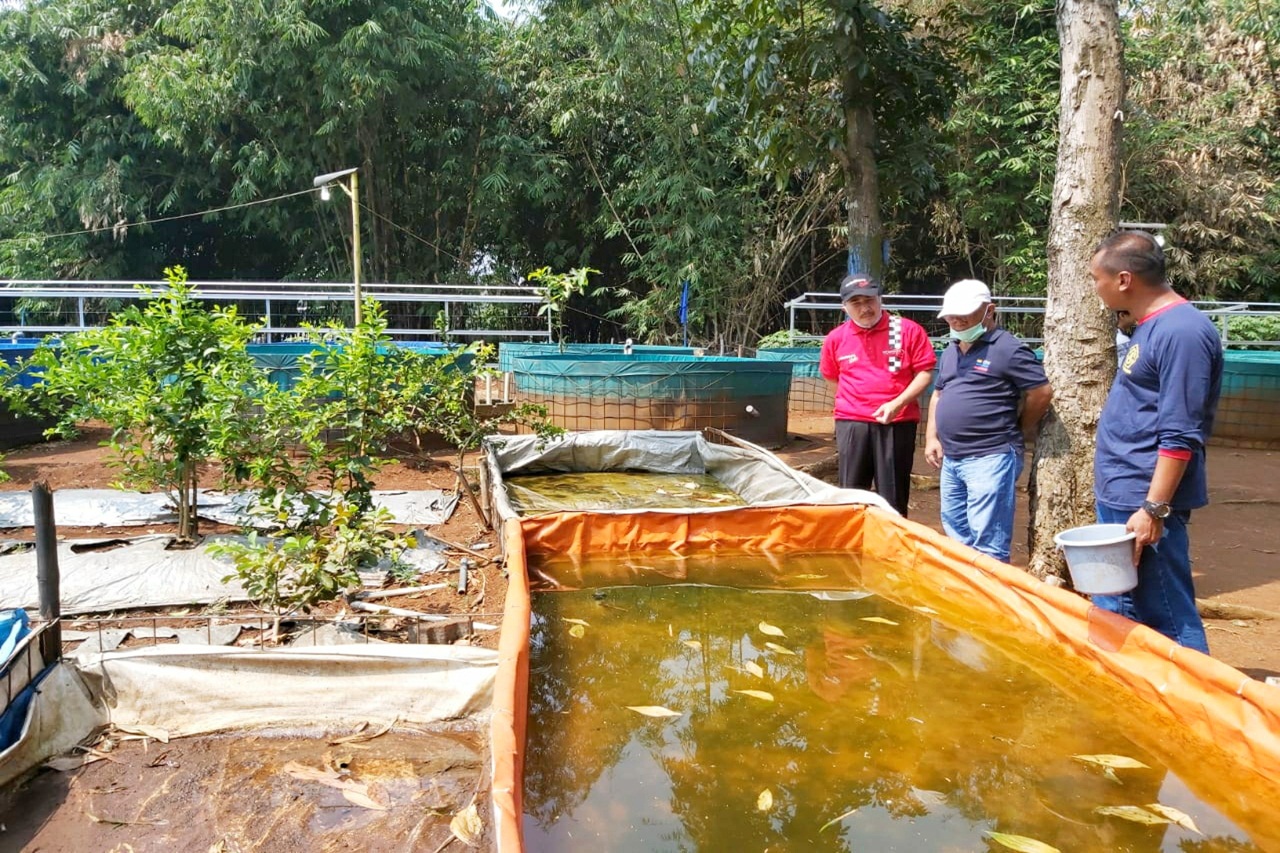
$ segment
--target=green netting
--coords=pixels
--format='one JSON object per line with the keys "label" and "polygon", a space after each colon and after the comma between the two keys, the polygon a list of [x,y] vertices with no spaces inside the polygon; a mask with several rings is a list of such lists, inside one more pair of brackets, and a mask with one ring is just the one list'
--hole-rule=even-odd
{"label": "green netting", "polygon": [[[498,361],[499,369],[504,372],[513,372],[512,361],[517,358],[535,358],[544,356],[575,355],[622,354],[624,349],[623,344],[566,344],[562,352],[560,344],[546,343],[533,343],[503,342],[498,345]],[[677,355],[693,356],[694,347],[684,347],[645,345],[635,345],[632,350],[634,354]]]}
{"label": "green netting", "polygon": [[765,362],[755,359],[711,356],[697,357],[683,355],[647,353],[643,354],[558,355],[512,359],[512,368],[518,389],[527,393],[570,396],[583,398],[718,399],[754,398],[763,395],[786,395],[791,384],[792,364],[784,362]]}
{"label": "green netting", "polygon": [[[309,342],[293,342],[289,343],[251,344],[245,348],[256,366],[266,372],[271,382],[283,390],[291,389],[301,375],[303,358],[309,354],[322,352],[324,348]],[[450,350],[436,342],[396,344],[392,347],[380,347],[379,351],[385,353],[397,348],[432,356],[443,355]],[[469,366],[474,356],[470,353],[463,353],[458,356],[457,365],[465,369]]]}
{"label": "green netting", "polygon": [[756,356],[760,360],[789,362],[793,364],[793,377],[822,378],[819,369],[820,348],[814,347],[789,347],[779,348],[757,349]]}

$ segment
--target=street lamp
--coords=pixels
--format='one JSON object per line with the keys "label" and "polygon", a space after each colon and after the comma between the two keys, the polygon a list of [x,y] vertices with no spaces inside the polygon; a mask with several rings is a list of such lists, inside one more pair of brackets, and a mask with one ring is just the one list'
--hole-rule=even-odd
{"label": "street lamp", "polygon": [[[352,255],[355,310],[355,323],[358,327],[362,321],[360,222],[358,196],[358,168],[350,168],[317,176],[313,180],[313,186],[321,189],[321,199],[328,200],[329,196],[328,188],[336,183],[351,198],[352,222]],[[343,183],[342,179],[349,176],[350,180],[350,187]]]}

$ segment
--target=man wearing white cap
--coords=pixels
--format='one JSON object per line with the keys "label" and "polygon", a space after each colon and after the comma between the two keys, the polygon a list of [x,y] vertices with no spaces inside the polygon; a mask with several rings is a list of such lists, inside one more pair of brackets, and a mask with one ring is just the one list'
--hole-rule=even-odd
{"label": "man wearing white cap", "polygon": [[910,482],[920,411],[918,397],[928,386],[937,359],[926,331],[918,323],[883,311],[881,283],[866,275],[853,274],[843,278],[838,292],[848,321],[834,328],[824,339],[819,364],[821,374],[836,386],[834,413],[841,488],[874,489],[902,515],[907,516]]}
{"label": "man wearing white cap", "polygon": [[941,470],[941,517],[947,535],[1005,563],[1009,561],[1016,496],[1015,487],[1024,465],[1025,440],[1032,437],[1053,396],[1044,370],[1031,349],[1010,333],[996,327],[995,308],[987,285],[971,278],[954,283],[946,292],[939,316],[949,323],[951,343],[941,356],[926,428],[926,459]]}

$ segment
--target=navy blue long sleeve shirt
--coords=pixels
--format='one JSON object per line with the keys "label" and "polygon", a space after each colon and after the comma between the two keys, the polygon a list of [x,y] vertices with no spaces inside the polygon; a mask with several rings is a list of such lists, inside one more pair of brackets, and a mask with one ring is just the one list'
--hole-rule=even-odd
{"label": "navy blue long sleeve shirt", "polygon": [[1176,510],[1189,510],[1208,504],[1204,447],[1211,433],[1220,391],[1223,366],[1222,345],[1215,326],[1199,311],[1185,300],[1162,309],[1143,319],[1136,327],[1098,422],[1095,462],[1095,495],[1100,503],[1114,508],[1135,510],[1145,501],[1160,452],[1188,459],[1188,465],[1170,504]]}

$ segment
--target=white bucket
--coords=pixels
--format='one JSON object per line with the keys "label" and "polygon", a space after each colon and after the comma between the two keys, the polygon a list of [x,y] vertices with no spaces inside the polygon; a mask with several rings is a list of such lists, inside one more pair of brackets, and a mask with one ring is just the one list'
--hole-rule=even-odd
{"label": "white bucket", "polygon": [[1136,568],[1133,563],[1133,544],[1136,534],[1126,529],[1124,524],[1095,524],[1066,530],[1056,535],[1054,541],[1064,553],[1075,589],[1081,593],[1093,595],[1114,595],[1127,592],[1136,587],[1138,580]]}

